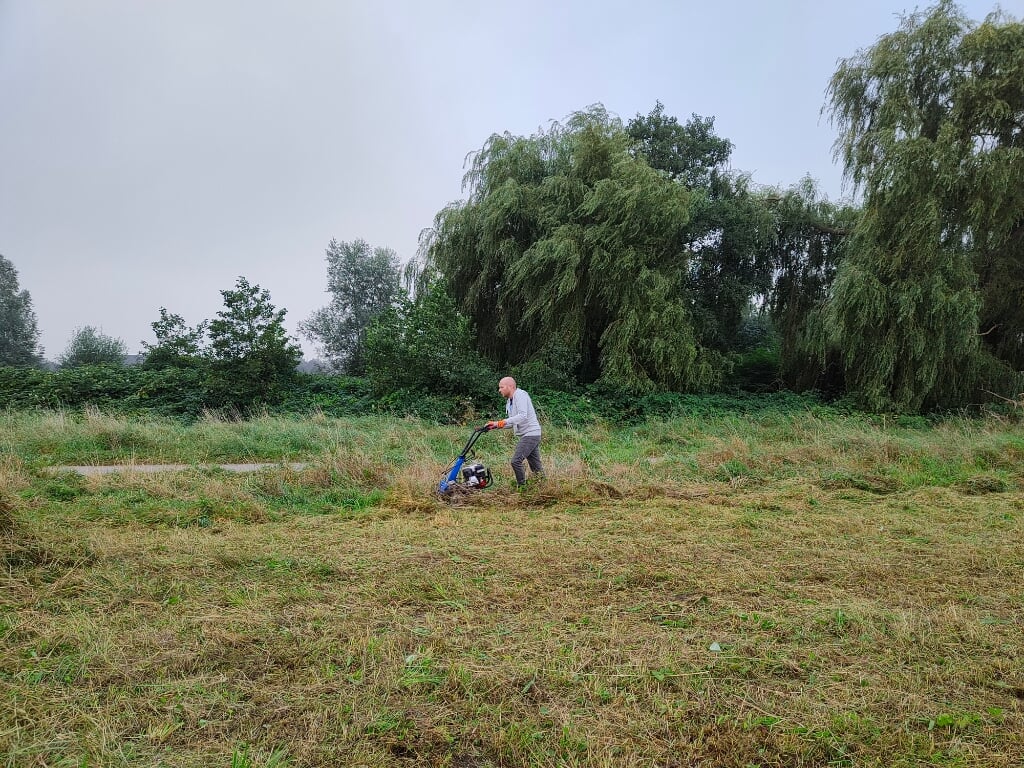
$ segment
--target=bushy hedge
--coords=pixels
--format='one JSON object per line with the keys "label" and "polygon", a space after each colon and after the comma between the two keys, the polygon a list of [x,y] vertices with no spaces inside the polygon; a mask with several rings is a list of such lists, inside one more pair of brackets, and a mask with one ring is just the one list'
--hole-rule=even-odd
{"label": "bushy hedge", "polygon": [[290,388],[285,391],[281,400],[273,409],[285,413],[305,414],[318,411],[331,416],[348,416],[368,413],[373,409],[374,401],[369,381],[363,378],[322,374],[298,374]]}
{"label": "bushy hedge", "polygon": [[[0,405],[16,409],[49,408],[78,408],[89,405],[120,412],[150,412],[167,416],[192,418],[207,410],[217,410],[220,400],[210,386],[210,373],[202,367],[149,369],[117,366],[86,366],[53,371],[25,368],[0,367]],[[330,415],[341,416],[370,412],[374,405],[369,383],[364,379],[318,374],[297,374],[293,382],[281,390],[274,402],[259,405],[260,409],[292,413],[306,413],[318,410]]]}
{"label": "bushy hedge", "polygon": [[[170,368],[151,370],[133,367],[96,366],[51,371],[0,367],[0,405],[15,409],[96,407],[122,413],[146,412],[189,419],[214,406],[204,370]],[[460,395],[405,389],[376,394],[368,379],[320,374],[298,374],[276,402],[259,406],[274,413],[308,414],[316,411],[336,417],[374,413],[414,416],[441,423],[481,422],[504,415],[504,404],[496,390],[488,394]],[[813,408],[821,403],[813,396],[789,393],[692,395],[676,393],[658,393],[639,396],[599,383],[571,392],[532,387],[528,382],[521,382],[530,391],[541,417],[553,424],[583,425],[598,418],[627,423],[728,411],[744,413],[774,409]]]}
{"label": "bushy hedge", "polygon": [[638,423],[651,419],[667,420],[681,416],[696,417],[719,415],[723,412],[750,414],[772,411],[815,410],[825,406],[815,394],[798,394],[787,391],[768,393],[706,394],[655,393],[637,397],[627,392],[595,383],[578,394],[555,391],[543,391],[531,392],[532,398],[541,416],[554,423],[581,425],[599,418],[620,423]]}
{"label": "bushy hedge", "polygon": [[[0,406],[15,409],[77,409],[91,404],[104,410],[126,413],[146,412],[187,419],[196,417],[206,410],[218,411],[220,400],[210,386],[209,372],[201,368],[168,368],[149,370],[137,367],[105,366],[88,366],[50,371],[28,368],[0,367]],[[273,402],[259,404],[258,410],[299,414],[318,412],[337,417],[378,412],[399,415],[410,415],[441,422],[452,422],[472,419],[478,414],[497,414],[501,404],[496,392],[493,397],[442,394],[438,395],[406,389],[375,395],[369,379],[321,374],[297,374],[292,382],[281,390]],[[248,414],[232,409],[232,415],[243,416]]]}
{"label": "bushy hedge", "polygon": [[0,404],[15,409],[51,408],[76,408],[91,404],[104,409],[123,411],[147,411],[170,416],[188,416],[200,413],[206,402],[205,373],[194,369],[177,369],[145,370],[135,367],[111,366],[84,366],[51,371],[22,368],[0,367]]}

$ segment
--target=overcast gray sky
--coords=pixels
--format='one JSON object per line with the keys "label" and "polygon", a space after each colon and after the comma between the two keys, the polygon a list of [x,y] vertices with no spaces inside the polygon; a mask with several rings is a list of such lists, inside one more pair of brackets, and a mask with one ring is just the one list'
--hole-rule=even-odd
{"label": "overcast gray sky", "polygon": [[[820,112],[835,63],[897,28],[899,14],[916,6],[903,0],[562,1],[352,0],[0,0],[0,253],[13,262],[32,297],[47,358],[59,357],[76,327],[94,325],[138,351],[162,305],[194,325],[222,308],[221,294],[241,275],[269,290],[276,306],[286,308],[289,330],[327,302],[325,248],[332,237],[393,247],[404,261],[414,255],[419,234],[445,204],[461,198],[465,157],[496,131],[527,135],[597,101],[626,121],[660,102],[682,122],[693,113],[716,118],[716,132],[735,144],[731,167],[751,174],[756,184],[789,186],[809,173],[832,200],[842,197],[841,173],[831,157],[835,132]],[[997,6],[968,0],[960,5],[977,22]],[[300,338],[309,358],[316,353],[309,340]]]}

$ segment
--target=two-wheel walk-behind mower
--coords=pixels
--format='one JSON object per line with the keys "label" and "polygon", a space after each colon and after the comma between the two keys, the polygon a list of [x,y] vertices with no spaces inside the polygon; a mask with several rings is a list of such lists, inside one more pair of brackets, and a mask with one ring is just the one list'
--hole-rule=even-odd
{"label": "two-wheel walk-behind mower", "polygon": [[467,491],[483,489],[492,485],[493,481],[490,469],[479,463],[465,463],[471,458],[473,446],[482,434],[491,430],[491,426],[485,425],[473,430],[462,451],[447,469],[439,484],[438,493],[441,497],[450,496]]}

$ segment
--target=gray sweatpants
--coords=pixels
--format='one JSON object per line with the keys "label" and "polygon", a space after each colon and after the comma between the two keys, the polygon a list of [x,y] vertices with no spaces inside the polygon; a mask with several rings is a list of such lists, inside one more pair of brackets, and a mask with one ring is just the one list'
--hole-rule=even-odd
{"label": "gray sweatpants", "polygon": [[541,436],[535,436],[524,436],[519,438],[511,461],[511,465],[518,484],[522,486],[525,482],[525,472],[522,464],[525,458],[533,474],[543,474],[543,470],[539,448]]}

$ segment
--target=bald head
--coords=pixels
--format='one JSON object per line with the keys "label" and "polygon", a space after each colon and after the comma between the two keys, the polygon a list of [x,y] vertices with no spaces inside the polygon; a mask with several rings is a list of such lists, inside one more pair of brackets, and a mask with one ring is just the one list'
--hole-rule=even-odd
{"label": "bald head", "polygon": [[505,399],[512,397],[517,387],[516,381],[511,377],[506,376],[501,379],[498,385],[499,392]]}

